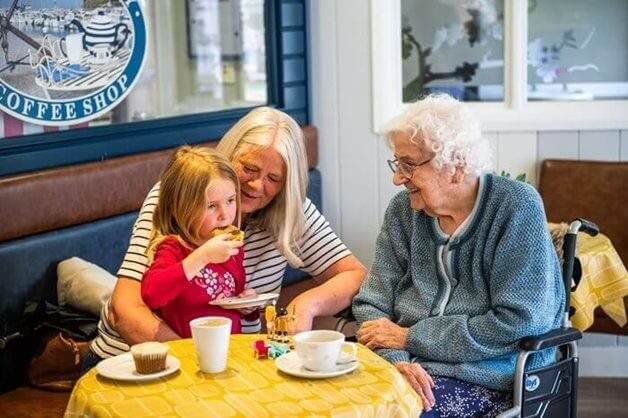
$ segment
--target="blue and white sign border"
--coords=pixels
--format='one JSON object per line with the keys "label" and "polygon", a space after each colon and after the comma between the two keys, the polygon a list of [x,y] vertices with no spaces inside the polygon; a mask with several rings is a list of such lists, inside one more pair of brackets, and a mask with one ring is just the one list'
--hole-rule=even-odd
{"label": "blue and white sign border", "polygon": [[129,94],[137,82],[146,61],[146,52],[148,48],[147,27],[142,8],[138,0],[120,0],[121,3],[127,7],[133,26],[134,45],[129,61],[118,78],[109,84],[94,92],[87,95],[69,100],[47,100],[38,98],[22,93],[0,80],[0,106],[1,110],[17,118],[30,123],[48,126],[63,126],[79,124],[90,121],[111,110]]}

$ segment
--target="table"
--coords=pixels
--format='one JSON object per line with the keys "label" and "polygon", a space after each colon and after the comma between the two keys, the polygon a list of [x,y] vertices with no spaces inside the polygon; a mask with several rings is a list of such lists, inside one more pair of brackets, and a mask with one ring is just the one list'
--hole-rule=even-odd
{"label": "table", "polygon": [[422,405],[419,397],[393,366],[360,344],[358,350],[359,367],[354,372],[331,379],[315,380],[300,379],[286,375],[276,370],[273,359],[256,360],[253,356],[252,343],[261,335],[231,335],[227,371],[216,375],[204,374],[199,371],[192,339],[180,340],[168,343],[171,353],[181,361],[181,370],[174,374],[151,382],[135,383],[112,381],[97,375],[95,369],[90,371],[76,383],[66,410],[65,417],[91,416],[106,417],[123,416],[137,418],[146,416],[159,417],[231,417],[242,416],[251,417],[300,416],[369,417],[373,416],[418,417]]}
{"label": "table", "polygon": [[580,232],[578,236],[576,254],[582,266],[582,275],[581,280],[576,289],[571,294],[571,305],[575,310],[575,314],[571,317],[572,325],[582,331],[590,327],[594,320],[594,311],[599,305],[606,314],[622,327],[627,323],[627,318],[624,297],[628,296],[628,273],[620,257],[608,237],[602,234],[592,237]]}

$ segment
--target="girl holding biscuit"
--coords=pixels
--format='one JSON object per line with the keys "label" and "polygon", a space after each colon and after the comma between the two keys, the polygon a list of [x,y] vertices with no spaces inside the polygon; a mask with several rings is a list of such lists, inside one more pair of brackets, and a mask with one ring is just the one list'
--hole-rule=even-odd
{"label": "girl holding biscuit", "polygon": [[233,223],[240,224],[240,194],[238,177],[227,160],[206,148],[184,146],[175,151],[161,178],[161,192],[153,216],[153,228],[146,254],[151,263],[142,280],[141,292],[144,302],[153,310],[182,338],[191,337],[189,322],[193,319],[207,315],[228,317],[232,320],[232,333],[241,333],[241,317],[244,312],[209,305],[214,300],[227,297],[255,295],[253,290],[244,290],[245,276],[243,264],[242,233]]}

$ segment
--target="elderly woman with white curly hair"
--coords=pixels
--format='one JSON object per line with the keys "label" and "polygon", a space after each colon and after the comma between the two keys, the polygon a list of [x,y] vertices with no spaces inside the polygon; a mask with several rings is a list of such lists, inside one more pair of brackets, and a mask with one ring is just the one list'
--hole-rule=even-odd
{"label": "elderly woman with white curly hair", "polygon": [[[525,336],[542,334],[560,325],[564,293],[558,261],[547,230],[544,210],[539,195],[532,186],[485,172],[490,165],[489,148],[467,107],[446,95],[428,97],[411,105],[405,112],[391,121],[382,132],[394,151],[394,160],[388,162],[393,172],[393,184],[407,188],[395,196],[388,207],[377,241],[373,265],[353,303],[353,312],[359,324],[358,340],[395,365],[423,399],[425,416],[491,416],[508,407],[510,402],[518,341]],[[555,354],[550,350],[535,355],[528,364],[534,367],[549,363]]]}

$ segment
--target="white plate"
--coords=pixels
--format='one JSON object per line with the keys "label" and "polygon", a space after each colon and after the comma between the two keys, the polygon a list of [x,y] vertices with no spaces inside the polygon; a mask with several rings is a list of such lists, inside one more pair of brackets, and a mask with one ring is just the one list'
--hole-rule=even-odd
{"label": "white plate", "polygon": [[321,379],[339,376],[354,371],[358,366],[358,362],[354,361],[337,365],[335,370],[327,371],[329,372],[312,371],[305,368],[302,364],[300,359],[294,350],[275,359],[275,364],[277,368],[284,373],[299,377],[314,379]]}
{"label": "white plate", "polygon": [[217,300],[210,302],[210,305],[214,305],[219,306],[226,309],[238,309],[265,305],[268,301],[279,298],[279,294],[275,293],[263,293],[265,294],[260,294],[253,297],[238,298],[238,297],[229,298],[225,298]]}
{"label": "white plate", "polygon": [[180,361],[172,355],[168,355],[166,361],[166,368],[162,371],[150,374],[143,374],[137,373],[131,353],[127,353],[103,360],[96,365],[96,370],[101,376],[116,380],[131,381],[144,381],[156,379],[176,372],[180,367]]}

